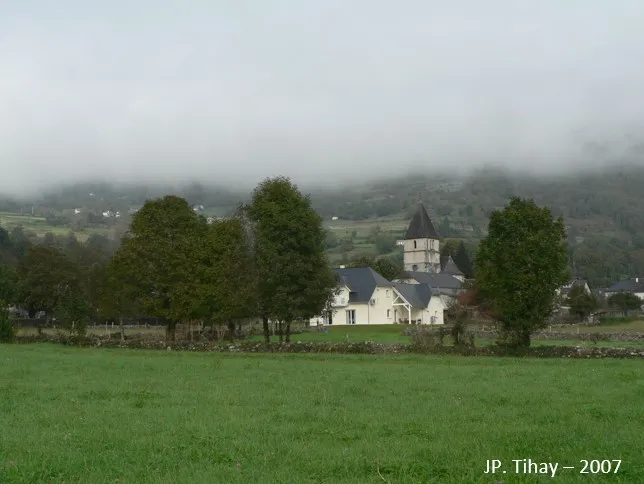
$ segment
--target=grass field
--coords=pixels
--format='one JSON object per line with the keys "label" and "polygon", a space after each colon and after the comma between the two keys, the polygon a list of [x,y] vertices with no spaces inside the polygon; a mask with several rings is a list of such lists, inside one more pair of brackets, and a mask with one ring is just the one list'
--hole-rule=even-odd
{"label": "grass field", "polygon": [[[88,349],[36,344],[0,346],[0,482],[133,483],[259,482],[374,483],[380,482],[493,483],[550,482],[552,478],[515,474],[511,459],[531,458],[536,461],[561,463],[556,482],[642,482],[644,463],[642,453],[644,379],[641,362],[630,360],[506,359],[414,356],[248,355]],[[578,474],[580,459],[622,459],[618,474],[594,476]],[[506,461],[508,474],[493,478],[484,474],[488,458]],[[577,466],[577,470],[561,470],[562,465]]]}
{"label": "grass field", "polygon": [[86,240],[91,234],[95,233],[101,235],[108,235],[110,229],[104,228],[91,227],[81,230],[73,230],[72,228],[63,226],[51,226],[44,217],[34,216],[27,214],[17,214],[5,212],[0,212],[0,226],[8,230],[10,230],[17,226],[21,226],[27,231],[33,232],[40,237],[44,236],[48,231],[55,235],[66,235],[70,232],[74,232],[77,238],[82,241]]}

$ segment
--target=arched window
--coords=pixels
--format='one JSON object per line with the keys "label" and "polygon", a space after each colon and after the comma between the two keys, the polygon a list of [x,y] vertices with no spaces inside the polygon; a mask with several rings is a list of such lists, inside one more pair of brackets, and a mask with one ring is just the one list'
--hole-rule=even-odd
{"label": "arched window", "polygon": [[415,271],[419,270],[418,269],[418,265],[416,264],[415,264],[412,266],[412,270]]}

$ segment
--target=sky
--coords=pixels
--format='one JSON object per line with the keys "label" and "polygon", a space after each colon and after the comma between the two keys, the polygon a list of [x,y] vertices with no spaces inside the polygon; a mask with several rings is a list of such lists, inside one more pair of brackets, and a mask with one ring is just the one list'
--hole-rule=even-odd
{"label": "sky", "polygon": [[103,3],[80,0],[0,0],[0,190],[21,193],[65,182],[103,178],[111,181],[176,182],[184,179],[246,187],[267,176],[286,175],[301,183],[335,185],[416,170],[429,173],[447,168],[464,172],[488,163],[524,170],[548,171],[608,162],[638,140],[644,126],[644,28],[644,3],[639,0],[440,0],[264,0],[112,0]]}

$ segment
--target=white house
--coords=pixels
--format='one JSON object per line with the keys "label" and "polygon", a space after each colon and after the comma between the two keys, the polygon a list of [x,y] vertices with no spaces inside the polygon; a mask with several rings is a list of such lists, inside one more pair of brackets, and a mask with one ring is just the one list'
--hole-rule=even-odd
{"label": "white house", "polygon": [[443,324],[445,304],[440,295],[433,293],[429,286],[422,284],[395,284],[387,280],[370,268],[340,268],[335,270],[339,277],[339,287],[330,309],[320,316],[311,320],[312,324],[338,325],[353,324],[391,324],[401,322],[416,322],[424,324]]}
{"label": "white house", "polygon": [[608,298],[615,294],[622,292],[626,292],[634,294],[644,301],[644,278],[640,277],[635,277],[630,279],[617,282],[610,287],[605,290],[605,296]]}
{"label": "white house", "polygon": [[567,297],[569,293],[573,288],[578,287],[582,287],[585,292],[590,295],[591,291],[586,281],[582,279],[573,279],[557,290],[557,294],[563,297]]}
{"label": "white house", "polygon": [[444,324],[444,313],[447,308],[447,304],[444,298],[426,284],[412,284],[396,283],[394,287],[396,294],[394,301],[394,317],[397,322],[410,322],[416,324]]}

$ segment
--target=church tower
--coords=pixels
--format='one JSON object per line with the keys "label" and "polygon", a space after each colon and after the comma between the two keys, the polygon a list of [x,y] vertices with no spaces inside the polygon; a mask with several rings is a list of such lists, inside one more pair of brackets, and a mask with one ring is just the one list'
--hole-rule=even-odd
{"label": "church tower", "polygon": [[419,202],[415,213],[411,221],[404,238],[401,242],[404,249],[404,267],[405,271],[420,272],[430,272],[437,273],[441,271],[440,247],[440,237],[433,224],[422,202]]}

